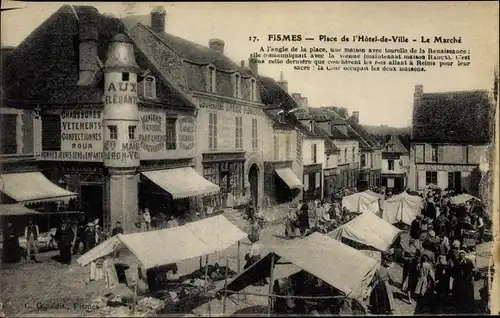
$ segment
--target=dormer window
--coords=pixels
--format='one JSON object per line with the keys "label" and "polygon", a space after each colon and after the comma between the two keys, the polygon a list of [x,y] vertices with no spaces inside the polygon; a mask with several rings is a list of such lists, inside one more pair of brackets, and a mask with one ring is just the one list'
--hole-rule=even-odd
{"label": "dormer window", "polygon": [[257,86],[256,81],[255,79],[251,79],[250,92],[250,100],[253,101],[257,101]]}
{"label": "dormer window", "polygon": [[123,72],[122,75],[122,81],[127,82],[130,80],[130,74],[127,72]]}
{"label": "dormer window", "polygon": [[241,77],[238,73],[234,74],[234,92],[233,94],[235,98],[241,98]]}
{"label": "dormer window", "polygon": [[210,66],[208,67],[207,82],[207,92],[215,93],[216,91],[216,70],[214,66]]}
{"label": "dormer window", "polygon": [[311,133],[313,131],[313,127],[314,127],[313,121],[310,121],[309,131],[310,129]]}
{"label": "dormer window", "polygon": [[146,76],[144,79],[143,83],[144,87],[144,97],[150,99],[156,99],[156,81],[154,77],[152,76]]}

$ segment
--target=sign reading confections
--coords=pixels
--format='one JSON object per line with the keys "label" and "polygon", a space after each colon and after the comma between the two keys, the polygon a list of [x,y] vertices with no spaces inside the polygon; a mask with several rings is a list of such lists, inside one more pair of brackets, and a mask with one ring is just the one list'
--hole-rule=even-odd
{"label": "sign reading confections", "polygon": [[81,110],[72,110],[62,111],[60,115],[61,123],[61,144],[60,151],[41,151],[41,158],[45,160],[83,161],[102,161],[103,144],[102,111],[89,109],[85,110]]}

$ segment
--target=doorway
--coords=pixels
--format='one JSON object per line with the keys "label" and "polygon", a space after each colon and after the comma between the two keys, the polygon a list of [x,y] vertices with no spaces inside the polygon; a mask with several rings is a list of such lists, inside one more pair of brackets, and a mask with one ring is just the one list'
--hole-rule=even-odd
{"label": "doorway", "polygon": [[90,184],[82,184],[80,188],[80,204],[81,206],[80,211],[85,213],[86,218],[89,220],[93,220],[96,218],[100,218],[100,224],[102,225],[104,220],[103,219],[103,189],[102,185]]}
{"label": "doorway", "polygon": [[258,205],[258,178],[259,170],[256,164],[254,164],[256,163],[252,164],[249,170],[248,181],[249,179],[251,196],[252,201],[255,206]]}

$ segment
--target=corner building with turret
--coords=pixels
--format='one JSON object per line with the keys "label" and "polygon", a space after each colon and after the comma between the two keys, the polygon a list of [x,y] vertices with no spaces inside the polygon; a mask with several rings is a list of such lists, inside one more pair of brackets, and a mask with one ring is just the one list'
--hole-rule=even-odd
{"label": "corner building with turret", "polygon": [[[138,231],[139,211],[149,208],[153,227],[162,227],[171,213],[183,223],[200,216],[202,197],[218,194],[221,188],[196,171],[196,101],[173,79],[177,65],[163,65],[169,59],[158,59],[158,51],[147,52],[139,47],[140,41],[132,38],[121,20],[100,14],[94,7],[64,5],[44,22],[5,57],[2,75],[2,109],[7,109],[18,118],[16,125],[18,148],[30,146],[28,153],[21,151],[9,155],[10,161],[7,172],[16,174],[17,184],[27,184],[36,180],[17,180],[27,172],[41,173],[56,186],[78,195],[75,209],[84,212],[88,220],[101,219],[100,223],[109,232],[119,220],[127,233]],[[155,10],[154,15],[165,16],[163,10]]]}

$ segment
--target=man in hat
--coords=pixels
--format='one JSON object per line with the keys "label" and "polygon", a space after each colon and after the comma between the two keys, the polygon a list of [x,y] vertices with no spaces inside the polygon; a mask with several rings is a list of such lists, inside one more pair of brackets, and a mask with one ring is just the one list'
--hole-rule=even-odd
{"label": "man in hat", "polygon": [[437,281],[436,290],[435,288],[438,298],[439,303],[449,294],[449,290],[451,275],[451,268],[447,260],[446,255],[440,255],[436,266],[435,275]]}
{"label": "man in hat", "polygon": [[417,218],[413,220],[411,224],[410,233],[410,235],[413,239],[418,240],[420,239],[422,228],[421,230],[422,220],[422,215],[420,214],[415,217]]}
{"label": "man in hat", "polygon": [[36,257],[38,253],[38,245],[39,229],[38,225],[35,224],[32,218],[30,218],[28,222],[29,222],[27,226],[25,228],[25,238],[27,243],[26,250],[26,260],[29,261],[31,260],[31,252],[33,252],[33,256],[32,259],[36,262],[38,262],[36,258]]}
{"label": "man in hat", "polygon": [[93,246],[94,248],[96,243],[95,232],[95,226],[93,222],[89,222],[85,230],[85,240],[84,249],[85,247],[84,253],[93,248]]}
{"label": "man in hat", "polygon": [[73,232],[67,221],[64,221],[59,228],[56,233],[55,238],[58,243],[60,254],[60,259],[61,263],[68,265],[71,264],[71,247],[74,236]]}

